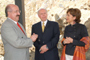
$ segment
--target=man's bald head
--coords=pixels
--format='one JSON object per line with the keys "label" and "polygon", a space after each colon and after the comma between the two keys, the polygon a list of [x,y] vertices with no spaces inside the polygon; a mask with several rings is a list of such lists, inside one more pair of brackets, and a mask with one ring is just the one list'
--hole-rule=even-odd
{"label": "man's bald head", "polygon": [[46,21],[47,19],[47,10],[43,8],[42,8],[38,10],[38,15],[41,20],[42,21]]}
{"label": "man's bald head", "polygon": [[6,12],[10,11],[8,12],[12,11],[12,7],[16,6],[19,7],[16,5],[12,4],[8,4],[5,9],[6,18],[7,16],[8,18],[8,13]]}
{"label": "man's bald head", "polygon": [[15,21],[18,22],[20,14],[20,11],[18,6],[13,4],[8,4],[10,5],[7,5],[5,10],[6,16],[6,17],[10,18]]}

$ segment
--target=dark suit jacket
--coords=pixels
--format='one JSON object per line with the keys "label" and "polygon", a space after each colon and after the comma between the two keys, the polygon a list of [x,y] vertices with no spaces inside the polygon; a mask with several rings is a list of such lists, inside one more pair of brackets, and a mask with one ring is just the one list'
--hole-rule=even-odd
{"label": "dark suit jacket", "polygon": [[[57,44],[59,40],[59,33],[60,35],[58,23],[51,21],[47,21],[47,22],[44,32],[42,32],[41,22],[37,23],[32,26],[32,33],[34,33],[38,34],[38,39],[37,39],[35,43],[34,41],[34,46],[36,47],[35,52],[35,60],[59,60],[58,53]],[[42,54],[40,54],[39,50],[41,47],[41,46],[45,45],[46,44],[49,49],[48,51]]]}

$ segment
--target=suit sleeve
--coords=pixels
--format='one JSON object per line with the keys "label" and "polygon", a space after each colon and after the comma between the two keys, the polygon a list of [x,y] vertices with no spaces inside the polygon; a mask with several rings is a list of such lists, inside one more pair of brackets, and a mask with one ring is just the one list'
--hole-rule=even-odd
{"label": "suit sleeve", "polygon": [[[39,50],[41,46],[38,42],[38,37],[37,39],[34,43],[34,46]],[[32,27],[32,31],[31,36],[34,32],[35,34],[35,29],[33,25]]]}
{"label": "suit sleeve", "polygon": [[31,47],[33,43],[31,39],[29,38],[19,37],[12,26],[8,27],[10,26],[2,26],[1,29],[1,35],[3,40],[4,40],[14,47],[19,48],[24,48]]}
{"label": "suit sleeve", "polygon": [[55,45],[56,47],[59,40],[59,37],[60,33],[58,23],[54,23],[56,24],[52,26],[54,26],[54,32],[53,30],[54,34],[54,35],[51,41],[46,44],[49,50],[50,49],[51,49],[55,47]]}
{"label": "suit sleeve", "polygon": [[[88,34],[86,26],[83,25],[81,29],[81,34],[82,38],[88,36]],[[73,43],[73,45],[81,46],[85,46],[85,43],[79,40],[75,40],[74,38]]]}
{"label": "suit sleeve", "polygon": [[[66,38],[66,31],[67,27],[65,27],[64,34],[64,38]],[[63,41],[62,43],[64,46],[68,44],[64,44],[64,42]]]}

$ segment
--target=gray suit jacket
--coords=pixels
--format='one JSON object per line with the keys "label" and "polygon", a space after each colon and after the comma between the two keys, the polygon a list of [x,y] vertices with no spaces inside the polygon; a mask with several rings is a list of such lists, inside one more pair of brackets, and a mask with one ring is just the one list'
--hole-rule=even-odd
{"label": "gray suit jacket", "polygon": [[[5,51],[4,60],[30,60],[29,57],[29,47],[31,47],[33,43],[31,39],[29,37],[28,39],[26,35],[24,35],[24,34],[17,25],[18,24],[15,24],[12,20],[11,21],[8,17],[5,22],[2,24],[1,31],[1,35],[4,46]],[[24,31],[25,33],[25,31],[22,25],[19,23],[22,28]]]}

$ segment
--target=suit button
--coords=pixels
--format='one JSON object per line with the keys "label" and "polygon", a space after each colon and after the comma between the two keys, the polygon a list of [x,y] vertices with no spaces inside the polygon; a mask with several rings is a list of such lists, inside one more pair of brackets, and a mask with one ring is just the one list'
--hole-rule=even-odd
{"label": "suit button", "polygon": [[39,40],[38,40],[39,42],[41,41]]}
{"label": "suit button", "polygon": [[43,43],[44,43],[44,42],[43,41]]}
{"label": "suit button", "polygon": [[76,37],[75,35],[74,37]]}

